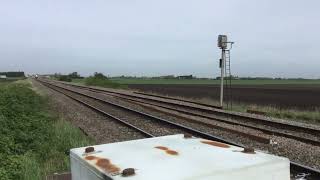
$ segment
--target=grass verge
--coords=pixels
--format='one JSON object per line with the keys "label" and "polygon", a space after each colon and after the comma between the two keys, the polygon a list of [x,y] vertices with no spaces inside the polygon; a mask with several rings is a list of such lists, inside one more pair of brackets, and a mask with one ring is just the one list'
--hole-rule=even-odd
{"label": "grass verge", "polygon": [[[305,123],[314,124],[319,124],[320,126],[320,111],[318,110],[311,111],[311,110],[288,109],[281,109],[277,107],[272,106],[268,106],[252,104],[237,103],[233,103],[232,108],[227,108],[227,110],[230,110],[240,112],[246,112],[248,109],[253,110],[264,112],[266,113],[266,116],[283,119],[293,121],[297,121]],[[218,104],[218,102],[214,103],[210,103],[213,104]]]}
{"label": "grass verge", "polygon": [[39,95],[32,90],[30,84],[26,83],[12,83],[4,85],[0,85],[0,122],[1,126],[0,133],[0,179],[3,180],[15,179],[36,180],[44,179],[45,176],[54,172],[58,172],[67,171],[70,167],[68,153],[69,149],[76,147],[85,146],[93,143],[93,141],[87,137],[77,128],[73,126],[68,122],[58,118],[48,111],[48,99]]}

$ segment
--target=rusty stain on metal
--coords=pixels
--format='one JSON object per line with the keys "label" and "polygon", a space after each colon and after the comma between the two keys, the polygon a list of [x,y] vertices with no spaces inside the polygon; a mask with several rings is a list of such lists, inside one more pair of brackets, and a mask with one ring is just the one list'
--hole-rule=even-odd
{"label": "rusty stain on metal", "polygon": [[113,164],[111,162],[109,159],[101,158],[102,159],[98,159],[96,163],[97,166],[103,169],[109,173],[118,173],[120,172],[120,168]]}
{"label": "rusty stain on metal", "polygon": [[162,146],[156,146],[155,148],[162,150],[168,150],[169,148]]}
{"label": "rusty stain on metal", "polygon": [[230,148],[230,146],[226,144],[215,141],[204,140],[206,141],[201,141],[201,143],[202,143],[214,146],[224,148]]}
{"label": "rusty stain on metal", "polygon": [[93,160],[97,158],[98,157],[92,156],[86,156],[85,159],[88,160]]}
{"label": "rusty stain on metal", "polygon": [[188,134],[184,134],[184,138],[189,139],[187,138],[192,138],[192,135]]}
{"label": "rusty stain on metal", "polygon": [[133,168],[127,168],[123,170],[121,174],[122,174],[123,177],[127,177],[130,176],[135,175],[135,169]]}
{"label": "rusty stain on metal", "polygon": [[163,146],[156,146],[155,148],[162,150],[164,150],[167,154],[172,155],[176,155],[180,154],[176,151],[175,151]]}
{"label": "rusty stain on metal", "polygon": [[250,154],[255,154],[255,150],[253,148],[247,147],[243,149],[244,150],[240,152]]}
{"label": "rusty stain on metal", "polygon": [[177,151],[171,150],[166,150],[166,153],[172,155],[178,155],[179,153]]}
{"label": "rusty stain on metal", "polygon": [[116,174],[120,172],[120,168],[113,164],[111,162],[109,159],[96,157],[97,156],[86,156],[85,159],[90,161],[95,160],[96,160],[96,166],[97,166],[109,173]]}
{"label": "rusty stain on metal", "polygon": [[85,148],[85,153],[89,153],[94,152],[94,147],[89,147]]}

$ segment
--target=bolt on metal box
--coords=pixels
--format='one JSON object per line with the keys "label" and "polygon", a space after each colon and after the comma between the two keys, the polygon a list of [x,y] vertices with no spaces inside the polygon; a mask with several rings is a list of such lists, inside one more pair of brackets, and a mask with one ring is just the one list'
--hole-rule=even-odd
{"label": "bolt on metal box", "polygon": [[112,180],[120,180],[124,179],[137,180],[202,180],[210,180],[214,179],[225,180],[246,180],[250,179],[261,180],[290,180],[289,159],[251,150],[247,151],[241,148],[213,141],[181,135],[167,136],[107,144],[72,149],[70,154],[72,178],[74,180],[99,180],[103,179]]}

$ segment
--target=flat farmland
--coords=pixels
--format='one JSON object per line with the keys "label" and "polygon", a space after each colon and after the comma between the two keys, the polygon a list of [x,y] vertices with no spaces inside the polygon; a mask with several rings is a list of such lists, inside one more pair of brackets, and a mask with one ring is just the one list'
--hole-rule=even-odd
{"label": "flat farmland", "polygon": [[[243,85],[233,85],[232,90],[232,96],[233,102],[239,103],[263,105],[278,107],[286,109],[295,109],[314,110],[320,106],[320,86],[318,83],[314,84],[293,84],[288,83],[284,84],[269,84],[249,85],[251,84]],[[128,84],[129,88],[147,92],[151,92],[159,94],[174,96],[184,97],[188,98],[199,99],[219,100],[220,87],[216,84],[209,85],[207,84]]]}

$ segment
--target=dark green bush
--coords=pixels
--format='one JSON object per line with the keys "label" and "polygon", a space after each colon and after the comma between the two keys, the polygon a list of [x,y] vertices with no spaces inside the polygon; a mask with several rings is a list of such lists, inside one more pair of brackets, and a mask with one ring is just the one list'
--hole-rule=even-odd
{"label": "dark green bush", "polygon": [[66,75],[60,75],[58,78],[59,81],[71,82],[72,80],[72,78],[70,76]]}
{"label": "dark green bush", "polygon": [[85,84],[91,86],[97,86],[111,88],[126,88],[126,86],[112,81],[110,80],[105,76],[101,73],[95,73],[94,76],[91,76],[85,79]]}

